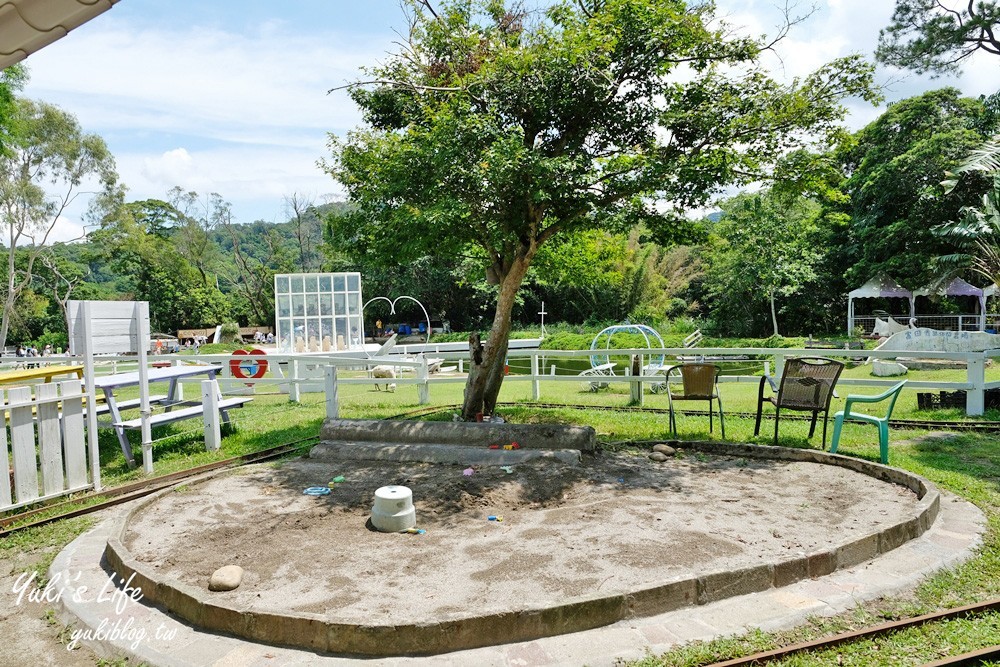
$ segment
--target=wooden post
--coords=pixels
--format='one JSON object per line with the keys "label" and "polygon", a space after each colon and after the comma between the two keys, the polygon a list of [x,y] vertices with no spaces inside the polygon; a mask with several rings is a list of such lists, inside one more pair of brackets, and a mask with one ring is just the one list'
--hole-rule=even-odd
{"label": "wooden post", "polygon": [[289,382],[289,402],[300,402],[300,397],[299,372],[298,359],[292,358],[289,362],[290,373]]}
{"label": "wooden post", "polygon": [[[180,401],[184,401],[184,385],[183,380],[179,378],[175,388],[175,400]],[[178,367],[182,365],[181,360],[178,358],[173,360],[173,365]]]}
{"label": "wooden post", "polygon": [[429,389],[429,372],[427,359],[425,355],[421,354],[420,361],[420,365],[417,370],[419,379],[422,381],[418,386],[418,404],[423,405],[430,404]]}
{"label": "wooden post", "polygon": [[151,412],[149,400],[149,389],[147,356],[149,344],[148,302],[136,302],[133,316],[134,346],[137,351],[140,401],[141,435],[141,446],[143,454],[143,469],[146,474],[153,474],[151,426],[150,422]]}
{"label": "wooden post", "polygon": [[967,381],[971,386],[967,391],[967,402],[966,411],[968,416],[979,416],[984,414],[985,404],[984,386],[985,382],[985,353],[969,353],[967,357]]}
{"label": "wooden post", "polygon": [[[630,403],[637,405],[642,405],[643,401],[642,381],[630,381]],[[641,374],[641,355],[632,355],[630,367],[627,370],[627,374],[632,377],[639,377]]]}
{"label": "wooden post", "polygon": [[219,409],[219,388],[216,380],[203,380],[201,383],[206,451],[218,451],[221,446],[221,429]]}
{"label": "wooden post", "polygon": [[532,386],[533,400],[538,401],[540,400],[540,380],[538,379],[539,373],[539,359],[536,353],[532,352],[530,357],[531,363]]}
{"label": "wooden post", "polygon": [[94,383],[95,373],[93,350],[93,340],[91,303],[85,300],[81,305],[83,317],[84,376],[85,388],[85,396],[87,403],[87,439],[92,482],[96,491],[102,490],[99,447],[96,392]]}
{"label": "wooden post", "polygon": [[327,419],[339,419],[339,406],[337,380],[337,367],[332,364],[326,367],[325,372],[326,406],[326,415]]}

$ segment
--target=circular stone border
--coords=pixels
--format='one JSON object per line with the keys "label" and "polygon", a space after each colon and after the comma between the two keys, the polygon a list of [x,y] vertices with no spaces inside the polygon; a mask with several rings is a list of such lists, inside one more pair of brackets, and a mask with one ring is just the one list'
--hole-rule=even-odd
{"label": "circular stone border", "polygon": [[[829,549],[768,564],[706,573],[694,577],[676,578],[640,590],[610,595],[581,596],[555,606],[535,607],[483,615],[467,613],[419,624],[357,624],[332,621],[322,614],[247,610],[219,603],[207,590],[174,580],[158,578],[153,568],[136,560],[124,545],[125,532],[132,516],[174,489],[153,493],[116,520],[103,553],[113,572],[142,591],[144,599],[198,627],[256,641],[330,653],[377,657],[431,654],[523,641],[596,628],[629,618],[644,617],[791,584],[804,579],[818,577],[871,560],[923,534],[934,522],[940,509],[940,494],[933,484],[921,476],[860,459],[811,450],[711,442],[683,442],[685,449],[720,455],[834,465],[911,489],[918,497],[915,514],[903,521]],[[208,474],[186,484],[201,484],[213,477]]]}

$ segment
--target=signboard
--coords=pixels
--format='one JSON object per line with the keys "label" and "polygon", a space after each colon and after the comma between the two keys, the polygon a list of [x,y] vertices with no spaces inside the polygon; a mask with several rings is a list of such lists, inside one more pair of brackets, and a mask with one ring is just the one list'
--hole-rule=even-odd
{"label": "signboard", "polygon": [[90,345],[89,352],[93,354],[138,354],[140,349],[149,350],[149,319],[147,302],[108,301],[78,301],[72,300],[68,302],[69,320],[69,355],[84,355],[87,348],[85,341],[84,304],[88,304],[90,311]]}

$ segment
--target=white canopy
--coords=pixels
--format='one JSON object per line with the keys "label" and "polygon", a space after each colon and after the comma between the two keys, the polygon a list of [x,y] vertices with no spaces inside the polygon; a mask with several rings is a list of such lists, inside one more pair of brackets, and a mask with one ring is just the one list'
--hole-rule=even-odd
{"label": "white canopy", "polygon": [[0,69],[5,69],[64,36],[70,31],[109,9],[120,0],[0,0]]}
{"label": "white canopy", "polygon": [[854,328],[854,300],[858,298],[899,298],[906,299],[909,304],[909,317],[913,318],[915,314],[914,296],[912,292],[902,287],[892,278],[884,273],[876,276],[857,289],[851,291],[848,295],[848,334],[850,335]]}

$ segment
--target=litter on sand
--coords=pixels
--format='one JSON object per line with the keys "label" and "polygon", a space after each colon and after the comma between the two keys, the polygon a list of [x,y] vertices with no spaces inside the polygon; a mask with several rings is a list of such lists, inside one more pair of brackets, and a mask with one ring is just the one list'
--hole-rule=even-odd
{"label": "litter on sand", "polygon": [[500,469],[504,471],[506,474],[510,474],[514,473],[513,466],[501,466]]}
{"label": "litter on sand", "polygon": [[406,534],[414,534],[421,535],[426,533],[426,530],[413,527],[414,528],[408,528],[399,532]]}
{"label": "litter on sand", "polygon": [[341,475],[335,477],[330,481],[333,483],[341,483],[345,482],[345,477]]}
{"label": "litter on sand", "polygon": [[502,516],[494,515],[489,515],[488,518],[489,521],[502,522],[503,522],[503,518]]}
{"label": "litter on sand", "polygon": [[475,472],[473,468],[472,469],[471,467],[464,470],[463,471],[463,475],[466,476],[472,476]]}
{"label": "litter on sand", "polygon": [[317,486],[306,488],[303,492],[304,494],[314,496],[318,496],[327,495],[331,493],[330,487],[324,487]]}

